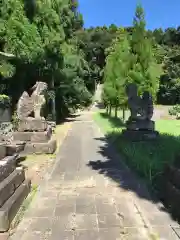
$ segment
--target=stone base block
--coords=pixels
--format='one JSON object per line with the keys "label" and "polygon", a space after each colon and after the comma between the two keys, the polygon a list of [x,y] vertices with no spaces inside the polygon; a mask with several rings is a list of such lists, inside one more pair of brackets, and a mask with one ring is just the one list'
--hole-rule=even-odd
{"label": "stone base block", "polygon": [[10,156],[8,156],[4,158],[4,159],[0,161],[0,182],[4,180],[6,178],[14,171],[16,167],[16,163],[18,156],[19,155],[14,154],[16,155]]}
{"label": "stone base block", "polygon": [[7,144],[6,147],[6,155],[9,156],[16,154],[17,154],[23,151],[25,146],[25,142],[15,141],[17,142],[12,142],[11,144]]}
{"label": "stone base block", "polygon": [[5,203],[0,209],[0,232],[4,232],[8,231],[11,223],[13,219],[17,213],[24,199],[26,198],[30,191],[31,187],[30,181],[28,180],[26,180],[17,188],[15,192]]}
{"label": "stone base block", "polygon": [[2,207],[5,202],[6,201],[12,196],[17,188],[24,182],[25,178],[25,173],[23,169],[21,168],[17,168],[6,178],[0,183],[0,207]]}
{"label": "stone base block", "polygon": [[45,143],[27,143],[25,146],[24,153],[23,151],[22,155],[31,154],[51,154],[55,152],[56,150],[57,144],[56,140],[52,139],[47,142]]}
{"label": "stone base block", "polygon": [[6,147],[4,143],[0,143],[0,160],[4,158],[6,155]]}
{"label": "stone base block", "polygon": [[29,131],[29,132],[38,131],[42,132],[46,130],[48,126],[48,123],[44,120],[37,119],[31,118],[33,119],[28,119],[20,120],[18,128],[19,133],[20,132]]}
{"label": "stone base block", "polygon": [[155,125],[154,121],[148,120],[128,120],[126,123],[126,125],[127,129],[132,130],[149,130],[154,131],[155,127]]}
{"label": "stone base block", "polygon": [[10,236],[9,232],[3,232],[5,233],[0,233],[0,239],[3,240],[8,240]]}
{"label": "stone base block", "polygon": [[132,130],[126,129],[128,130],[123,130],[122,133],[123,137],[127,138],[128,140],[135,141],[143,141],[152,140],[156,139],[159,135],[160,134],[156,131],[144,130]]}
{"label": "stone base block", "polygon": [[52,131],[49,127],[48,130],[43,132],[15,132],[13,133],[13,137],[14,141],[21,141],[30,142],[28,141],[33,142],[48,142],[46,141],[50,140],[52,133]]}

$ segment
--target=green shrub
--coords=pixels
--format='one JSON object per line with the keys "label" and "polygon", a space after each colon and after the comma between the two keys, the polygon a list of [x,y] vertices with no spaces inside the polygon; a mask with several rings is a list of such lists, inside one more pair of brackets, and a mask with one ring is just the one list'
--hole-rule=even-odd
{"label": "green shrub", "polygon": [[180,105],[177,105],[173,106],[173,107],[169,109],[169,114],[172,116],[176,116],[177,119],[179,119],[180,115]]}
{"label": "green shrub", "polygon": [[6,109],[4,108],[9,108],[10,106],[11,101],[9,96],[5,95],[0,95],[0,108]]}

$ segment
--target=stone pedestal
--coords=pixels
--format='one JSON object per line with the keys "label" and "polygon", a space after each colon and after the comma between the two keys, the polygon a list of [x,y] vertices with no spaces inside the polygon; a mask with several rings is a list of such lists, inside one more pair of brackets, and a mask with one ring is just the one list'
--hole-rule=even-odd
{"label": "stone pedestal", "polygon": [[155,125],[154,121],[148,120],[141,120],[137,119],[139,120],[129,120],[126,122],[126,126],[128,130],[149,130],[154,131],[155,127]]}
{"label": "stone pedestal", "polygon": [[132,141],[143,141],[156,139],[159,135],[160,134],[156,131],[146,130],[129,130],[127,129],[122,131],[122,135],[126,138]]}
{"label": "stone pedestal", "polygon": [[35,119],[24,119],[26,120],[21,120],[18,127],[18,131],[14,132],[13,134],[13,138],[15,142],[18,141],[22,141],[26,143],[25,146],[24,150],[22,154],[50,154],[54,153],[56,149],[56,140],[52,140],[52,127],[45,120]]}
{"label": "stone pedestal", "polygon": [[46,130],[48,127],[48,123],[44,120],[35,119],[35,118],[30,119],[26,118],[28,119],[20,120],[18,128],[18,132],[41,132],[46,131]]}
{"label": "stone pedestal", "polygon": [[154,121],[148,120],[128,120],[126,123],[126,130],[123,130],[122,133],[124,137],[133,141],[139,141],[152,140],[157,138],[159,134],[156,130],[155,132],[155,125]]}

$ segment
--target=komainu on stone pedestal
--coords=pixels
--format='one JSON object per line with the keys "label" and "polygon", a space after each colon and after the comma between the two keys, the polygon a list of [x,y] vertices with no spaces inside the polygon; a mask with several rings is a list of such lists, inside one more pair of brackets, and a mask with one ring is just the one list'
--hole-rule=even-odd
{"label": "komainu on stone pedestal", "polygon": [[153,115],[153,110],[154,110],[153,106],[153,102],[151,94],[147,91],[143,93],[142,97],[138,96],[138,92],[137,85],[132,83],[127,86],[126,91],[128,98],[128,104],[130,111],[130,116],[127,122],[126,123],[126,127],[127,129],[123,131],[123,135],[133,140],[144,140],[153,139],[157,137],[159,132],[155,131],[155,125],[154,121],[151,120]]}
{"label": "komainu on stone pedestal", "polygon": [[19,120],[29,118],[29,117],[33,112],[34,114],[34,118],[37,119],[44,119],[44,117],[41,117],[41,110],[46,101],[44,95],[47,90],[47,83],[41,82],[36,82],[36,83],[32,88],[33,92],[30,97],[29,95],[25,90],[23,93],[18,102],[17,107],[17,113]]}
{"label": "komainu on stone pedestal", "polygon": [[52,139],[52,126],[45,119],[41,114],[42,107],[46,103],[44,95],[47,90],[47,84],[43,82],[38,82],[32,87],[33,92],[30,97],[27,91],[23,93],[18,102],[17,113],[19,121],[17,131],[13,133],[13,137],[14,141],[25,141],[26,143],[24,151],[24,154],[40,154],[44,153],[51,154],[55,152],[56,148],[56,140]]}

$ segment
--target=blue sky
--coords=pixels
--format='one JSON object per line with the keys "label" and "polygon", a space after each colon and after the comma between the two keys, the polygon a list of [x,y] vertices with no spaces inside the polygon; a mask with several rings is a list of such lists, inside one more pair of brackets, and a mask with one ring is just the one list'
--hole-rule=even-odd
{"label": "blue sky", "polygon": [[[80,11],[83,15],[84,20],[85,24],[85,27],[96,26],[109,25],[113,23],[119,26],[128,26],[132,25],[132,21],[137,1],[135,0],[79,0],[79,7]],[[169,27],[175,27],[180,26],[180,0],[141,0],[142,5],[145,10],[147,26],[148,29],[152,29],[162,27],[163,29]]]}

